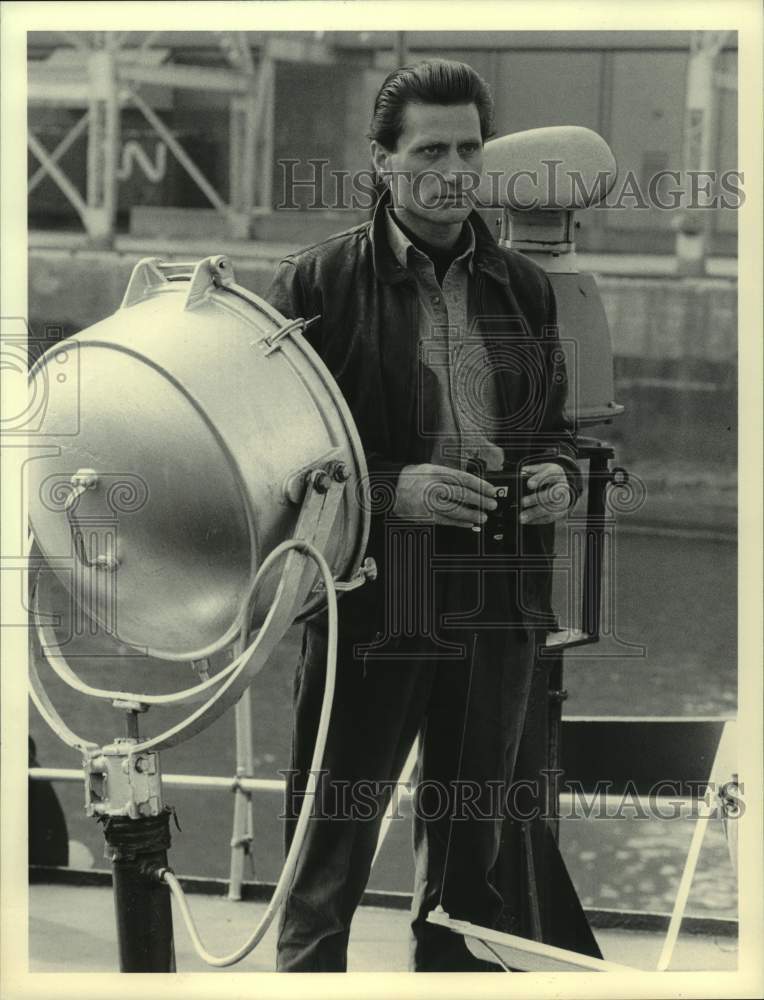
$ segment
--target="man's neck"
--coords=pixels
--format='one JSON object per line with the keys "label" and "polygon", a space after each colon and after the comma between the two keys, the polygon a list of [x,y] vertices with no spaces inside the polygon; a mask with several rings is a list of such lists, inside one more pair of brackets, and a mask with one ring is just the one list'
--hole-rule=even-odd
{"label": "man's neck", "polygon": [[439,249],[446,250],[455,246],[462,232],[463,226],[462,221],[446,225],[429,222],[414,214],[409,212],[405,209],[395,208],[393,212],[396,219],[407,229],[425,243]]}

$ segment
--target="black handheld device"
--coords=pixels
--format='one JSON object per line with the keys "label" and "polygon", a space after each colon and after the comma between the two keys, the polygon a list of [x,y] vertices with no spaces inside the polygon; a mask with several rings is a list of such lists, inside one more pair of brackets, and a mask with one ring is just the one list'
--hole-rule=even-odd
{"label": "black handheld device", "polygon": [[473,529],[483,533],[487,551],[502,551],[508,547],[515,549],[521,509],[521,500],[527,491],[526,486],[527,477],[520,463],[505,463],[501,471],[486,472],[484,463],[474,460],[467,464],[467,471],[479,476],[492,484],[496,489],[497,508],[492,511],[486,511],[487,519],[483,525]]}

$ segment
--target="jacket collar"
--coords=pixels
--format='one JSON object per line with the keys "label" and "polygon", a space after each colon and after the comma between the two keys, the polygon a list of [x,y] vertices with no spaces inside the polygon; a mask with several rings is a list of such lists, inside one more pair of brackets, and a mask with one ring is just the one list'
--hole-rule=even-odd
{"label": "jacket collar", "polygon": [[[376,204],[370,226],[370,234],[373,263],[376,276],[383,282],[394,283],[410,280],[407,271],[397,259],[390,246],[386,229],[386,213],[391,200],[390,190],[386,190],[380,197]],[[506,261],[489,229],[477,211],[473,210],[468,218],[472,226],[475,237],[474,261],[475,266],[502,284],[509,285]]]}
{"label": "jacket collar", "polygon": [[[385,217],[386,225],[385,231],[389,244],[398,263],[407,268],[412,259],[426,262],[427,256],[414,245],[395,220],[392,211],[388,210]],[[475,236],[471,226],[468,221],[468,244],[455,259],[463,263],[471,275],[474,265],[473,260],[475,244]]]}

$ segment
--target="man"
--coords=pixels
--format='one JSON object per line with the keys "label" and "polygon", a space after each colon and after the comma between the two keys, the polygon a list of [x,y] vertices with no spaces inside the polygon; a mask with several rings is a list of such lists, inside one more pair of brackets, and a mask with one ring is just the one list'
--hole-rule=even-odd
{"label": "man", "polygon": [[[466,64],[434,60],[391,72],[376,98],[370,135],[372,163],[385,188],[371,221],[282,260],[267,299],[288,318],[321,316],[309,329],[309,338],[338,382],[356,421],[368,462],[372,523],[368,552],[377,560],[379,579],[341,598],[337,685],[323,774],[305,846],[283,909],[278,944],[278,969],[285,971],[344,971],[350,925],[368,878],[384,809],[414,740],[419,736],[418,789],[414,812],[415,883],[410,967],[418,971],[496,971],[470,954],[461,937],[427,922],[427,914],[439,904],[453,917],[495,927],[504,905],[490,878],[498,855],[500,820],[493,793],[511,779],[526,708],[536,649],[551,621],[549,602],[553,525],[581,492],[570,428],[563,415],[566,388],[552,289],[544,271],[518,253],[499,248],[471,202],[481,173],[483,144],[492,131],[492,101],[486,83]],[[292,815],[298,808],[314,743],[325,675],[326,627],[322,619],[307,624],[295,685],[293,756],[287,789]],[[483,529],[498,507],[493,479],[504,471],[525,495],[502,531]],[[287,844],[295,825],[287,820]]]}

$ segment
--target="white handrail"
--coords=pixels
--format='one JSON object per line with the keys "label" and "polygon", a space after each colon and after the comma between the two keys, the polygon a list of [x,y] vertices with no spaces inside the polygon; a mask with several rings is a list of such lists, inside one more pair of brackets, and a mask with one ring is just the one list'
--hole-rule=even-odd
{"label": "white handrail", "polygon": [[[211,776],[184,774],[162,774],[162,787],[170,787],[217,791],[232,791],[238,788],[251,793],[259,792],[283,795],[286,787],[284,780],[230,776]],[[671,819],[712,819],[719,817],[721,808],[718,804],[687,796],[669,795],[673,811]],[[29,780],[45,781],[76,782],[84,780],[82,770],[35,767],[28,770]],[[636,809],[646,812],[655,806],[655,800],[647,796],[629,796],[628,803]],[[562,792],[559,796],[561,819],[574,808],[577,797],[574,793]],[[401,780],[395,790],[400,800],[407,800],[413,797],[413,787]],[[601,797],[603,802],[620,802],[624,797],[617,793],[604,793]],[[607,819],[612,817],[608,815],[599,818],[594,812],[591,819]]]}

